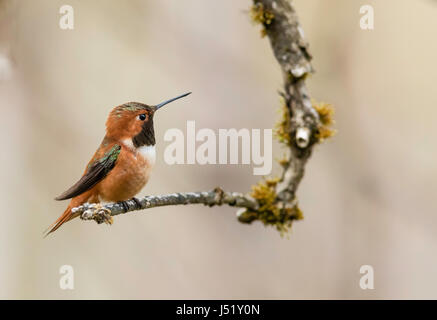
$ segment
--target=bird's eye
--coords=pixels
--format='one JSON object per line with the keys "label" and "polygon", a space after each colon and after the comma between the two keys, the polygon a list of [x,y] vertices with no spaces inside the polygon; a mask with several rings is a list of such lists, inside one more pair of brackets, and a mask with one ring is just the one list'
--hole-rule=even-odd
{"label": "bird's eye", "polygon": [[140,114],[139,117],[140,120],[144,121],[146,119],[146,115],[144,114]]}

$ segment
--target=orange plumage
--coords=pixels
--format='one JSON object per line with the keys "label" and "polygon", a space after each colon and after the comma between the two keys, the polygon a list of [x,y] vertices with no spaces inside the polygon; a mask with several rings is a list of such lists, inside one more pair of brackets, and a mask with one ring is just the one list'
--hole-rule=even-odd
{"label": "orange plumage", "polygon": [[100,146],[87,166],[80,180],[69,189],[55,199],[58,200],[71,199],[70,204],[64,212],[48,229],[47,235],[53,232],[66,222],[78,216],[70,210],[85,203],[116,202],[128,200],[138,194],[148,181],[155,162],[155,139],[153,121],[154,112],[166,104],[189,94],[187,93],[154,106],[133,102],[128,103],[115,107],[111,112],[106,123],[106,134]]}

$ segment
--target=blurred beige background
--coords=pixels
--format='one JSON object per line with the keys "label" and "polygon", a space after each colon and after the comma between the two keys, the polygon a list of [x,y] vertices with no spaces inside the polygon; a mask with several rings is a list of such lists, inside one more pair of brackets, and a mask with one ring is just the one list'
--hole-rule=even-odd
{"label": "blurred beige background", "polygon": [[[237,223],[234,209],[227,207],[209,209],[202,206],[167,207],[116,217],[113,227],[75,220],[44,240],[41,232],[62,213],[68,202],[57,202],[52,199],[76,181],[102,139],[106,117],[112,107],[131,100],[153,104],[187,91],[194,91],[190,97],[168,107],[156,117],[158,162],[144,195],[210,189],[218,185],[231,190],[246,191],[257,179],[250,166],[222,165],[166,165],[161,157],[167,144],[162,138],[167,127],[185,129],[186,120],[195,120],[197,128],[271,128],[276,118],[281,75],[266,38],[260,39],[260,26],[252,25],[247,13],[252,1],[159,0],[104,1],[0,0],[0,116],[1,146],[0,298],[112,299],[194,299],[387,298],[437,298],[437,192],[436,110],[437,2],[424,0],[353,1],[349,0],[294,0],[314,58],[316,73],[308,82],[313,98],[335,104],[338,136],[316,148],[298,193],[305,220],[295,223],[289,239],[281,238],[277,232],[258,223],[248,226]],[[365,3],[375,6],[375,31],[364,31],[359,28],[359,7]],[[75,30],[66,31],[59,29],[59,7],[67,3],[75,9]],[[359,268],[366,263],[375,269],[375,290],[362,291],[359,286]],[[75,270],[75,290],[59,289],[59,268],[66,263]]]}

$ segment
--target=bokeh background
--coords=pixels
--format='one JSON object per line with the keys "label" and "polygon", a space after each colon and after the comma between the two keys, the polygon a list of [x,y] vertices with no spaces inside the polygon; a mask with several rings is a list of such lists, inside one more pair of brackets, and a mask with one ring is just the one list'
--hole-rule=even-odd
{"label": "bokeh background", "polygon": [[[437,189],[436,112],[437,2],[429,0],[352,1],[348,0],[294,0],[313,55],[316,74],[307,81],[313,98],[335,104],[337,136],[315,149],[298,193],[305,219],[294,224],[289,239],[280,237],[277,231],[257,223],[249,226],[238,223],[232,207],[206,208],[202,206],[164,207],[117,217],[112,227],[74,219],[45,240],[41,232],[62,213],[68,202],[57,202],[52,199],[76,181],[104,135],[106,117],[112,107],[131,100],[153,104],[190,90],[194,93],[156,116],[157,165],[143,194],[157,194],[181,191],[209,190],[219,185],[228,190],[245,191],[259,179],[248,165],[166,165],[163,159],[165,129],[184,128],[187,120],[195,120],[197,128],[271,128],[276,120],[281,74],[266,38],[260,38],[260,27],[251,23],[248,13],[251,1],[174,0],[114,1],[0,0],[0,128],[1,132],[0,173],[0,298],[55,299],[216,299],[437,298]],[[370,3],[375,9],[375,30],[366,32],[359,28],[359,7]],[[74,30],[59,29],[59,8],[64,4],[72,5],[75,13]],[[74,267],[75,290],[59,289],[59,267],[66,264]],[[360,290],[360,265],[372,265],[375,272],[375,290]],[[274,145],[275,156],[281,156],[280,146]]]}

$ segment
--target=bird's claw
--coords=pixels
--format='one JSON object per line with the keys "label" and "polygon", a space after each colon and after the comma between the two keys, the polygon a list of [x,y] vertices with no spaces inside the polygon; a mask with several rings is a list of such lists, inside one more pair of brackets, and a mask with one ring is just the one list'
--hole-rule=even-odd
{"label": "bird's claw", "polygon": [[86,210],[82,213],[81,218],[81,219],[86,220],[95,220],[98,224],[105,223],[111,225],[113,224],[113,219],[111,215],[111,211],[103,206],[99,203],[96,203],[94,207]]}

